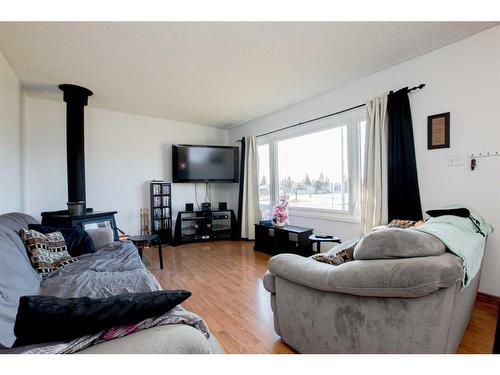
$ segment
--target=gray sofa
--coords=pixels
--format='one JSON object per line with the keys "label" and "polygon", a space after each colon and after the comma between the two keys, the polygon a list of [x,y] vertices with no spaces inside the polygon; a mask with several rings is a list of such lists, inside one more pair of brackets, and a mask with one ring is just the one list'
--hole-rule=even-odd
{"label": "gray sofa", "polygon": [[366,260],[357,260],[334,266],[292,254],[281,254],[270,259],[268,272],[264,275],[264,288],[270,292],[275,331],[283,341],[301,353],[455,353],[470,319],[479,283],[479,273],[465,289],[461,291],[462,267],[461,259],[450,253],[417,258]]}
{"label": "gray sofa", "polygon": [[[0,215],[0,343],[3,347],[0,353],[15,353],[22,352],[23,348],[9,349],[15,339],[13,331],[19,298],[24,295],[52,295],[65,298],[82,296],[95,297],[104,297],[108,295],[130,292],[146,292],[160,289],[159,284],[152,274],[145,268],[133,244],[129,241],[115,242],[93,254],[82,255],[80,261],[64,267],[42,281],[31,265],[24,245],[18,233],[22,227],[27,228],[29,223],[37,223],[35,219],[25,214],[12,213]],[[212,334],[207,341],[202,332],[189,325],[183,324],[172,324],[147,329],[90,347],[79,352],[86,353],[223,353],[223,350]]]}

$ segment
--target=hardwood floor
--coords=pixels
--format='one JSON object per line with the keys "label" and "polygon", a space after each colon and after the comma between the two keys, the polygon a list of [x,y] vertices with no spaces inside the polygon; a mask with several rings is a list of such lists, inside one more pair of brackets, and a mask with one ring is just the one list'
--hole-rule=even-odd
{"label": "hardwood floor", "polygon": [[498,304],[483,301],[478,298],[474,309],[472,317],[457,352],[463,354],[488,354],[492,353],[496,328],[497,315],[499,307]]}
{"label": "hardwood floor", "polygon": [[[267,269],[268,255],[253,251],[253,242],[233,241],[220,241],[185,245],[177,247],[164,247],[164,269],[160,270],[156,248],[144,249],[144,261],[165,289],[186,289],[192,291],[192,296],[182,305],[200,316],[204,319],[227,353],[296,353],[293,349],[284,344],[274,332],[272,312],[270,306],[269,295],[262,285],[262,277]],[[498,306],[491,302],[477,301],[472,318],[457,353],[491,353],[494,339]]]}

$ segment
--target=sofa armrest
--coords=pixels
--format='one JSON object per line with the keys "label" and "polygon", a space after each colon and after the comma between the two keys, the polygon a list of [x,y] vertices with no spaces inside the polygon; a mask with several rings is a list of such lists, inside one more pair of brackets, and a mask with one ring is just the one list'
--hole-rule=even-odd
{"label": "sofa armrest", "polygon": [[[463,272],[461,260],[450,252],[439,256],[434,256],[414,258],[363,260],[357,260],[334,266],[292,254],[280,254],[270,259],[269,270],[274,275],[307,287],[323,291],[344,293],[361,296],[384,297],[422,297],[439,289],[454,286],[461,281]],[[272,290],[276,288],[273,281]]]}
{"label": "sofa armrest", "polygon": [[275,275],[272,273],[268,271],[266,271],[265,275],[264,273],[263,282],[264,288],[269,292],[273,294],[276,292],[275,287]]}

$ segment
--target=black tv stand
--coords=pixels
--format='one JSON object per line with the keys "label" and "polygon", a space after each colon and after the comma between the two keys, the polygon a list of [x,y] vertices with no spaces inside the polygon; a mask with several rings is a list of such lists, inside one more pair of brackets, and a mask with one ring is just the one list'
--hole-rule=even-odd
{"label": "black tv stand", "polygon": [[209,211],[184,211],[178,212],[175,226],[174,245],[175,246],[187,243],[218,240],[232,240],[237,239],[237,224],[236,217],[233,210],[211,210]]}

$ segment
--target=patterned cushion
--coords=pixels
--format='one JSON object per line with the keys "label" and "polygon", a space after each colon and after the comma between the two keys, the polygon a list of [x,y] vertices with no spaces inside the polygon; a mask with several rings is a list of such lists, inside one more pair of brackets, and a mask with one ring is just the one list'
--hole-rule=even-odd
{"label": "patterned cushion", "polygon": [[76,262],[78,259],[71,257],[68,252],[64,238],[60,232],[56,232],[45,234],[43,234],[35,230],[29,230],[22,228],[20,231],[20,235],[23,240],[27,250],[32,266],[40,275],[45,276],[58,269],[66,265]]}
{"label": "patterned cushion", "polygon": [[331,250],[325,253],[315,254],[311,258],[317,261],[333,265],[338,265],[354,260],[354,249],[357,243],[357,239],[353,241],[347,241],[337,246]]}
{"label": "patterned cushion", "polygon": [[75,257],[90,253],[96,253],[96,248],[92,239],[86,231],[79,227],[63,228],[59,228],[37,224],[29,224],[28,229],[37,231],[43,234],[46,234],[56,232],[56,231],[61,232],[65,241],[68,253],[72,256]]}
{"label": "patterned cushion", "polygon": [[392,228],[400,228],[404,229],[409,228],[415,228],[420,226],[424,224],[426,222],[423,220],[417,221],[407,220],[397,219],[393,219],[387,226],[387,227]]}

